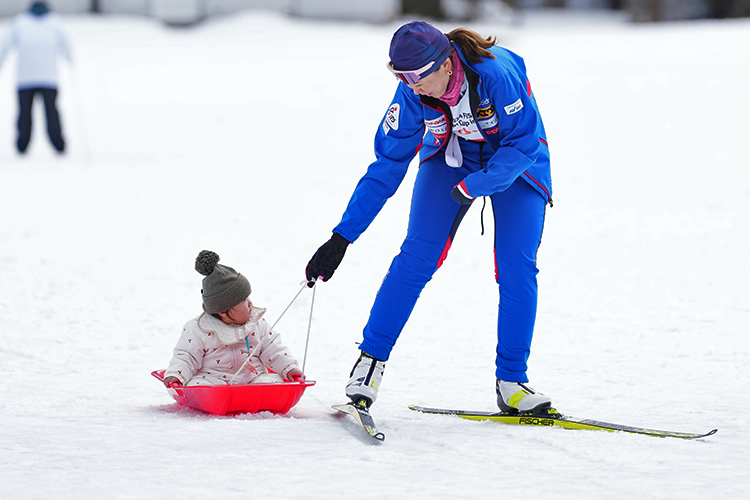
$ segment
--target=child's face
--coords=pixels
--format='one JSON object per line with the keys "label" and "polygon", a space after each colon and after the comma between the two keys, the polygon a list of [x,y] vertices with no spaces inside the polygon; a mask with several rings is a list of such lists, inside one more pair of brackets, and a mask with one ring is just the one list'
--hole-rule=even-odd
{"label": "child's face", "polygon": [[248,297],[247,299],[225,312],[218,313],[220,316],[225,324],[245,324],[249,320],[252,307],[252,303]]}

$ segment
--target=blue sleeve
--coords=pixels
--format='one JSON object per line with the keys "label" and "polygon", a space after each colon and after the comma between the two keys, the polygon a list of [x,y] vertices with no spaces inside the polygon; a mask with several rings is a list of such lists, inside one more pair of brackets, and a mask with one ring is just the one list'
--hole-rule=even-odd
{"label": "blue sleeve", "polygon": [[492,156],[485,159],[485,168],[481,171],[468,175],[464,181],[469,194],[473,197],[485,196],[504,191],[524,172],[535,163],[541,147],[539,131],[541,120],[536,105],[528,90],[526,77],[507,72],[489,86],[488,91],[499,120],[499,146]]}
{"label": "blue sleeve", "polygon": [[395,96],[376,132],[374,146],[376,159],[369,167],[357,185],[340,222],[333,231],[353,243],[369,226],[387,201],[398,189],[411,163],[420,148],[424,132],[424,123],[422,106],[417,96],[403,83],[399,83]]}

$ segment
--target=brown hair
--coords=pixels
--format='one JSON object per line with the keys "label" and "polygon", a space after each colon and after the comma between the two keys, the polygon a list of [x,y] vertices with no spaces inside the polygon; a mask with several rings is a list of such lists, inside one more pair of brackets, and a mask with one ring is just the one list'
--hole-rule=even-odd
{"label": "brown hair", "polygon": [[458,45],[466,58],[469,62],[476,63],[482,62],[482,58],[496,58],[488,49],[495,45],[497,40],[496,37],[487,37],[486,39],[477,33],[465,28],[457,28],[447,34],[448,39]]}

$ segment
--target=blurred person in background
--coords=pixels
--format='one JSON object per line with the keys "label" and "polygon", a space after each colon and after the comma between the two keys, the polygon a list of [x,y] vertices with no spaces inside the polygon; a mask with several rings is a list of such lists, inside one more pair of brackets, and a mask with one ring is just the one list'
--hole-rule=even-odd
{"label": "blurred person in background", "polygon": [[32,121],[32,106],[35,95],[39,93],[43,97],[50,141],[58,153],[65,151],[65,143],[62,133],[59,113],[56,105],[57,93],[57,56],[61,55],[72,63],[70,47],[58,17],[51,12],[45,2],[34,2],[28,12],[18,15],[13,21],[0,47],[0,67],[12,47],[16,48],[18,57],[17,82],[19,101],[18,136],[16,144],[19,153],[25,153],[31,139]]}

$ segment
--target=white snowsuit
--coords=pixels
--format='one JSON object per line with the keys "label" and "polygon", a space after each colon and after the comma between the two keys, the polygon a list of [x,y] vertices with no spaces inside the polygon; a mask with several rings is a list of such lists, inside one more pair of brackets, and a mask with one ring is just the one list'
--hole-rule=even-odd
{"label": "white snowsuit", "polygon": [[50,13],[39,16],[28,13],[24,13],[17,16],[13,21],[0,47],[0,66],[12,46],[16,47],[18,55],[17,83],[19,90],[30,88],[57,88],[57,57],[59,53],[69,61],[73,61],[67,37],[63,30],[58,17],[54,14]]}
{"label": "white snowsuit", "polygon": [[[279,333],[270,330],[270,326],[261,316],[265,310],[254,308],[250,319],[245,325],[228,325],[211,315],[204,313],[186,323],[181,336],[174,349],[174,354],[169,366],[165,372],[164,377],[174,376],[180,380],[183,385],[220,385],[229,384],[231,379],[251,354],[251,363],[258,373],[252,373],[246,368],[234,378],[233,384],[244,384],[264,382],[281,382],[292,368],[299,368],[298,363],[282,342]],[[273,371],[276,375],[269,373],[269,369]]]}

